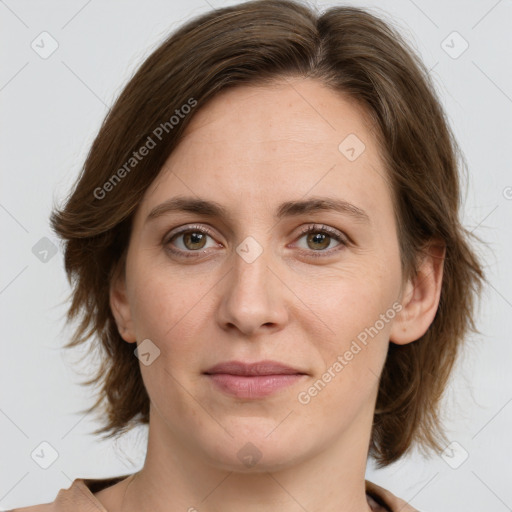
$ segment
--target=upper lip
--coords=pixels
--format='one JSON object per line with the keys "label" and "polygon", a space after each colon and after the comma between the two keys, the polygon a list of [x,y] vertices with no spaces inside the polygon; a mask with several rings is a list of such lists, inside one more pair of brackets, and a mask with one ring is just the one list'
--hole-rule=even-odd
{"label": "upper lip", "polygon": [[246,376],[271,375],[305,374],[300,370],[288,366],[276,361],[266,360],[250,363],[246,363],[239,361],[228,361],[217,364],[205,371],[206,374],[226,374]]}

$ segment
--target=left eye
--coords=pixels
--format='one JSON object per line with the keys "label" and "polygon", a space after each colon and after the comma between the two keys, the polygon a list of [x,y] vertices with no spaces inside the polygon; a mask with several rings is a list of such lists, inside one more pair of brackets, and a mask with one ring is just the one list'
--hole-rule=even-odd
{"label": "left eye", "polygon": [[302,231],[302,235],[300,239],[306,238],[306,244],[309,246],[305,249],[310,249],[315,252],[328,252],[324,250],[328,249],[333,239],[337,241],[339,245],[346,245],[343,235],[336,230],[334,230],[325,226],[320,227],[316,226],[310,226]]}

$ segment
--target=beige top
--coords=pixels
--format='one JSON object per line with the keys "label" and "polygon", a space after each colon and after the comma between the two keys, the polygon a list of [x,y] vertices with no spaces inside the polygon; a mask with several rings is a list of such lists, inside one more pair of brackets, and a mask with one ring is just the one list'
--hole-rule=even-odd
{"label": "beige top", "polygon": [[[75,479],[68,489],[61,489],[53,502],[49,503],[14,509],[6,512],[108,512],[101,503],[94,495],[92,494],[117,483],[131,475],[125,475],[123,476],[105,479]],[[398,498],[385,489],[371,482],[366,481],[366,491],[368,503],[373,512],[419,512],[404,501]]]}

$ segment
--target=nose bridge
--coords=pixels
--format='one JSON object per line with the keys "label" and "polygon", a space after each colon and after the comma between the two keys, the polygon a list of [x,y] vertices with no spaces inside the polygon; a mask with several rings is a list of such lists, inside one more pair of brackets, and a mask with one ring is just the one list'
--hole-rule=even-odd
{"label": "nose bridge", "polygon": [[236,254],[233,255],[233,293],[237,296],[238,300],[247,301],[252,296],[255,300],[262,301],[268,301],[268,295],[272,286],[270,282],[272,274],[269,269],[271,251],[268,244],[259,237],[261,243],[252,236],[247,236],[235,249]]}
{"label": "nose bridge", "polygon": [[233,271],[233,276],[236,277],[237,282],[244,281],[246,286],[257,288],[268,281],[268,265],[272,266],[272,230],[268,230],[267,218],[261,218],[259,214],[245,208],[239,214],[238,225],[240,229],[239,234],[243,237],[239,243],[235,247],[232,255]]}
{"label": "nose bridge", "polygon": [[262,326],[268,324],[279,324],[285,320],[285,310],[279,288],[279,281],[272,271],[272,251],[268,244],[270,238],[261,236],[261,243],[254,237],[248,235],[235,249],[232,260],[233,266],[228,276],[228,284],[222,301],[221,314],[221,322],[235,325],[238,329],[247,334],[255,331]]}

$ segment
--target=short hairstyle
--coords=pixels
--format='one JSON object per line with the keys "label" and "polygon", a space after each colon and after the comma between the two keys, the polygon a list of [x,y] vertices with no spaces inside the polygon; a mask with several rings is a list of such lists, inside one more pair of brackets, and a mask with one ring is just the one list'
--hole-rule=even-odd
{"label": "short hairstyle", "polygon": [[[441,239],[446,247],[440,302],[432,324],[421,338],[405,346],[391,343],[380,379],[369,452],[380,468],[403,456],[415,444],[423,450],[441,450],[445,441],[440,412],[440,400],[460,348],[470,329],[475,333],[474,307],[485,279],[480,261],[468,242],[470,236],[478,238],[463,227],[458,217],[461,201],[459,169],[464,170],[464,160],[448,124],[427,69],[392,25],[365,10],[352,7],[333,7],[321,13],[306,4],[292,0],[255,0],[201,14],[170,35],[143,63],[125,87],[105,119],[93,143],[75,186],[62,209],[55,208],[50,219],[54,230],[64,240],[65,269],[72,288],[72,299],[67,315],[68,321],[80,319],[67,349],[88,342],[102,353],[95,375],[83,385],[99,385],[95,404],[85,411],[101,411],[102,428],[93,432],[107,438],[116,437],[137,425],[149,423],[149,399],[132,346],[121,338],[109,305],[109,288],[112,280],[124,270],[133,216],[144,194],[177,144],[194,114],[220,91],[245,84],[264,85],[289,77],[313,78],[362,106],[369,116],[392,192],[403,278],[414,277],[419,259],[433,239]],[[139,156],[138,148],[150,148],[150,139],[155,145]]]}

